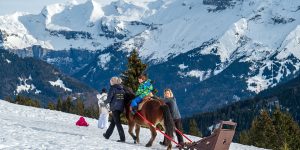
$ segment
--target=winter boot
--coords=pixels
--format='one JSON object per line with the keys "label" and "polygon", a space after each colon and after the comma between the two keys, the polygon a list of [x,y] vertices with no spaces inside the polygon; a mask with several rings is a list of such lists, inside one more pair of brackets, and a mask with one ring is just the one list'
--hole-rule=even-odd
{"label": "winter boot", "polygon": [[132,115],[136,115],[135,114],[138,110],[138,108],[139,107],[135,106],[131,108],[131,111]]}

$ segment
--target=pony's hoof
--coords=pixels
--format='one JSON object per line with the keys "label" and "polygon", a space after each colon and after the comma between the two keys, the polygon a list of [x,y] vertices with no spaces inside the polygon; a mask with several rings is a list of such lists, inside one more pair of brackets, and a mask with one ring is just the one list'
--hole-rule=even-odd
{"label": "pony's hoof", "polygon": [[135,142],[134,140],[134,144],[137,144],[136,140]]}
{"label": "pony's hoof", "polygon": [[148,144],[147,142],[146,147],[151,147],[153,145],[149,143]]}
{"label": "pony's hoof", "polygon": [[137,137],[135,136],[133,136],[134,141],[138,140],[137,139]]}

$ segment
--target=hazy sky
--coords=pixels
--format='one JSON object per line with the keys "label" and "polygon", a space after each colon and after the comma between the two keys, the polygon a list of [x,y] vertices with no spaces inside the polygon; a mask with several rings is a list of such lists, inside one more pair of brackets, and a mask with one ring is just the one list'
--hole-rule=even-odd
{"label": "hazy sky", "polygon": [[[71,0],[0,0],[0,15],[12,14],[13,13],[17,11],[26,12],[37,14],[40,13],[40,12],[45,5],[47,5],[55,3],[64,3]],[[76,0],[80,2],[86,0]]]}

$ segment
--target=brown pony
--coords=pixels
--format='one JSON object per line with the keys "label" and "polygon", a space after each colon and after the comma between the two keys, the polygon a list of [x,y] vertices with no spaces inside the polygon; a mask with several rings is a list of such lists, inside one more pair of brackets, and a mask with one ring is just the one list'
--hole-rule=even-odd
{"label": "brown pony", "polygon": [[[158,100],[151,100],[147,101],[143,104],[142,109],[138,112],[145,118],[149,121],[156,126],[158,123],[162,124],[165,130],[166,134],[172,138],[173,138],[174,125],[173,122],[168,106],[161,100],[157,99]],[[146,147],[148,147],[152,146],[153,142],[154,141],[157,134],[156,131],[155,127],[154,127],[144,120],[137,114],[133,115],[131,112],[130,107],[131,100],[132,101],[135,97],[131,89],[126,88],[126,93],[124,97],[125,107],[126,113],[126,117],[128,120],[128,124],[129,128],[128,131],[134,140],[134,143],[139,143],[140,141],[139,137],[140,127],[142,125],[148,127],[151,132],[151,137],[149,141],[146,145]],[[170,150],[172,146],[171,141],[167,139],[167,145],[168,145],[167,149]],[[133,130],[135,127],[135,131],[136,135],[133,134]]]}

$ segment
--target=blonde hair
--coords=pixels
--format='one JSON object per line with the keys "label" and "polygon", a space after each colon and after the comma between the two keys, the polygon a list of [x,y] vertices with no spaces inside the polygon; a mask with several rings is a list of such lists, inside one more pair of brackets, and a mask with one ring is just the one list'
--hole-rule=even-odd
{"label": "blonde hair", "polygon": [[117,82],[118,80],[118,84],[122,84],[123,81],[119,76]]}
{"label": "blonde hair", "polygon": [[120,84],[118,82],[118,77],[112,77],[110,80],[110,84],[111,86],[116,84]]}
{"label": "blonde hair", "polygon": [[167,91],[170,92],[170,97],[173,98],[174,96],[172,90],[169,88],[168,88],[164,90],[164,96],[165,98],[165,94]]}

